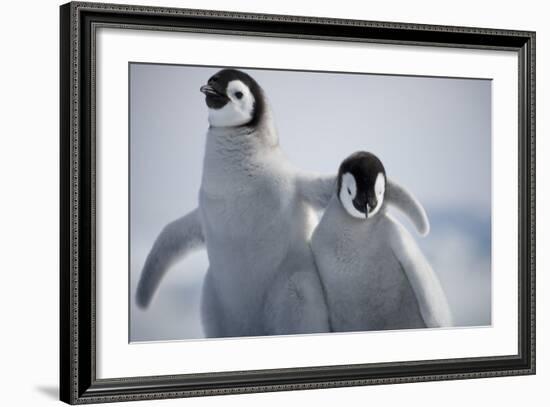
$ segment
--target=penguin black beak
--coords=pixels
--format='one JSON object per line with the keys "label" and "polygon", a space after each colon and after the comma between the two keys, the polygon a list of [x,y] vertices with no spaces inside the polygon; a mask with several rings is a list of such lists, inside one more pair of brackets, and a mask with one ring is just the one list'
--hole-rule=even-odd
{"label": "penguin black beak", "polygon": [[203,85],[202,87],[201,85],[200,92],[201,92],[208,96],[209,95],[219,96],[223,96],[215,89],[212,86],[208,85]]}

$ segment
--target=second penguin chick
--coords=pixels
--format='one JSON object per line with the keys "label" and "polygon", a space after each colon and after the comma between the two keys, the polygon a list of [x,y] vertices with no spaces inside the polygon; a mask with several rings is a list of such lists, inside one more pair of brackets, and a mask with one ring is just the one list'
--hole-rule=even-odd
{"label": "second penguin chick", "polygon": [[327,299],[332,331],[356,331],[398,329],[451,326],[452,322],[447,300],[436,274],[407,230],[387,212],[387,206],[392,204],[392,197],[386,194],[386,174],[383,164],[375,155],[367,152],[356,152],[343,161],[339,169],[337,189],[312,237],[312,247]]}

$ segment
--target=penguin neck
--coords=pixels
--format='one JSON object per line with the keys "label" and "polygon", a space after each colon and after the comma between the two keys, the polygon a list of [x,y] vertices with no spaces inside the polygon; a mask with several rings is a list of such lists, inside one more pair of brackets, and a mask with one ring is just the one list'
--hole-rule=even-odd
{"label": "penguin neck", "polygon": [[202,184],[204,191],[212,193],[224,191],[230,186],[234,187],[236,182],[240,184],[251,182],[271,160],[279,155],[280,151],[277,134],[269,111],[266,109],[259,120],[252,126],[226,127],[212,127],[208,129],[203,167],[203,175]]}
{"label": "penguin neck", "polygon": [[246,125],[234,127],[209,127],[207,137],[207,153],[216,155],[217,159],[230,158],[246,159],[253,157],[255,152],[267,151],[278,147],[278,136],[272,118],[270,109],[266,106],[260,118],[254,121],[254,125]]}

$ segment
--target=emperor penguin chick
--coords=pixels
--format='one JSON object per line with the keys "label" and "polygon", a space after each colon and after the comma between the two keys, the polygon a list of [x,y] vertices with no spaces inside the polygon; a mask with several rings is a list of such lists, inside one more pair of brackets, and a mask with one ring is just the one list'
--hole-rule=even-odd
{"label": "emperor penguin chick", "polygon": [[448,303],[437,276],[412,237],[404,227],[387,212],[387,206],[392,205],[391,196],[386,193],[386,171],[380,160],[373,154],[366,152],[356,152],[343,161],[339,169],[337,189],[312,237],[312,249],[326,295],[331,326],[334,331],[359,331],[451,326],[452,322]]}

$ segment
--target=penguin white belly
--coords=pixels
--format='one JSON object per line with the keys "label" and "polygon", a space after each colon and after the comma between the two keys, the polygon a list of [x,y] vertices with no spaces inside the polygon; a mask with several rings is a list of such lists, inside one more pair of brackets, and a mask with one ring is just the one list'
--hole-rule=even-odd
{"label": "penguin white belly", "polygon": [[425,326],[414,291],[403,269],[393,253],[384,230],[377,227],[380,223],[370,228],[367,235],[364,228],[358,227],[356,222],[347,223],[346,214],[340,213],[340,209],[331,204],[314,233],[312,240],[312,247],[326,295],[331,325],[333,331],[355,331],[418,328]]}

